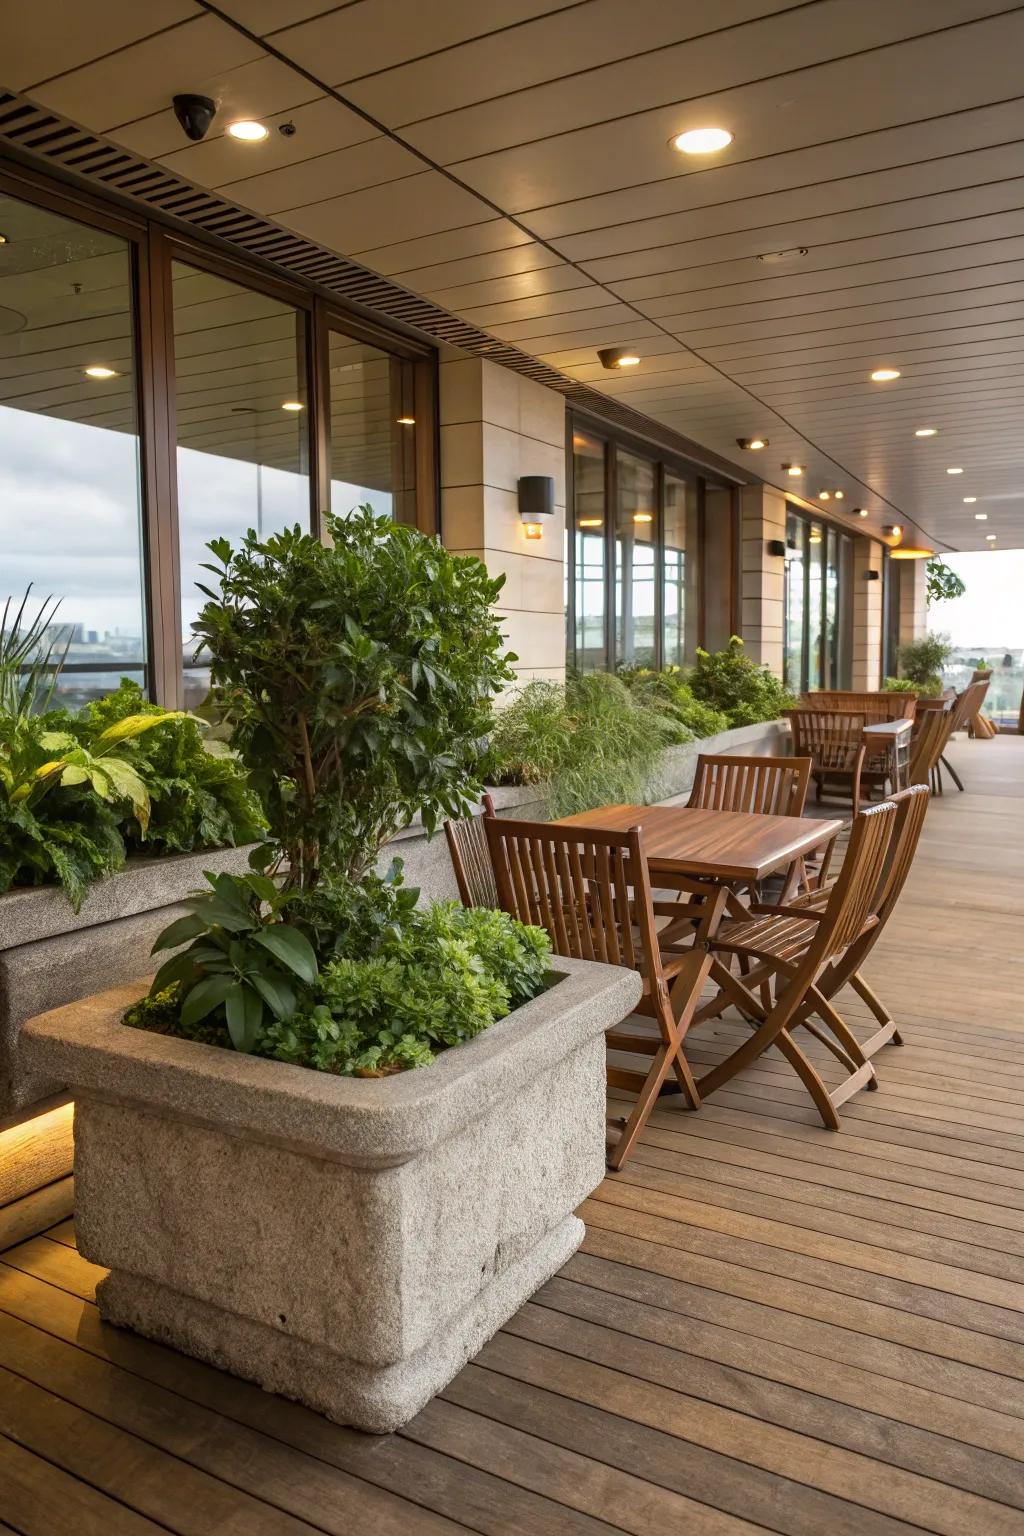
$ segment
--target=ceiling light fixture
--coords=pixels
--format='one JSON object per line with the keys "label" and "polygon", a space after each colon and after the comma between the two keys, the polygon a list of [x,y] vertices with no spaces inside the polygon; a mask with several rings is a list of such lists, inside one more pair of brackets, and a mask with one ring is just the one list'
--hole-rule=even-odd
{"label": "ceiling light fixture", "polygon": [[788,463],[784,463],[780,466],[789,476],[794,477],[801,476],[804,472],[804,466],[798,464]]}
{"label": "ceiling light fixture", "polygon": [[636,366],[640,364],[640,357],[631,349],[627,347],[611,347],[598,350],[597,355],[603,367],[608,370]]}
{"label": "ceiling light fixture", "polygon": [[827,490],[821,490],[818,494],[818,499],[822,501],[826,501],[830,500],[830,492]]}
{"label": "ceiling light fixture", "polygon": [[282,409],[291,412],[301,412],[304,408],[303,402],[294,401],[287,401],[282,403]]}
{"label": "ceiling light fixture", "polygon": [[404,415],[396,418],[396,424],[407,426],[411,426],[415,425],[415,417],[410,415]]}
{"label": "ceiling light fixture", "polygon": [[837,489],[834,493],[834,498],[837,500],[844,500],[844,493],[841,489]]}
{"label": "ceiling light fixture", "polygon": [[798,260],[809,255],[809,247],[795,247],[777,251],[757,254],[755,258],[759,263],[770,265],[781,264]]}
{"label": "ceiling light fixture", "polygon": [[0,245],[4,245],[8,242],[8,238],[5,233],[0,232]]}
{"label": "ceiling light fixture", "polygon": [[904,560],[928,559],[934,557],[936,551],[930,547],[907,545],[900,545],[889,550],[890,559]]}
{"label": "ceiling light fixture", "polygon": [[854,508],[852,510],[854,514],[860,516],[861,518],[865,518],[869,516],[869,511],[865,508]]}
{"label": "ceiling light fixture", "polygon": [[733,140],[732,133],[721,127],[706,127],[684,131],[670,140],[670,145],[680,152],[690,155],[704,155],[718,152],[727,147]]}
{"label": "ceiling light fixture", "polygon": [[888,525],[883,527],[882,531],[886,536],[898,539],[901,538],[904,530],[902,525]]}
{"label": "ceiling light fixture", "polygon": [[653,513],[646,511],[638,511],[633,514],[633,522],[639,524],[647,524],[653,522]]}
{"label": "ceiling light fixture", "polygon": [[117,371],[109,367],[101,365],[90,365],[83,370],[84,374],[92,379],[103,380],[113,378],[118,376]]}
{"label": "ceiling light fixture", "polygon": [[984,521],[988,520],[988,514],[985,512],[981,512],[979,513],[975,513],[974,516],[975,520],[980,521]]}
{"label": "ceiling light fixture", "polygon": [[871,381],[876,382],[887,382],[892,381],[901,377],[900,370],[889,367],[883,367],[873,370],[870,376]]}
{"label": "ceiling light fixture", "polygon": [[769,446],[769,439],[762,437],[756,436],[751,438],[737,438],[737,444],[742,450],[756,451],[764,449]]}
{"label": "ceiling light fixture", "polygon": [[967,496],[963,498],[964,504],[974,504],[977,500],[977,496]]}
{"label": "ceiling light fixture", "polygon": [[252,143],[261,142],[269,136],[269,129],[262,123],[251,120],[240,120],[227,125],[226,131],[228,135],[239,141]]}
{"label": "ceiling light fixture", "polygon": [[996,540],[997,534],[991,533],[986,535],[986,541],[992,542]]}
{"label": "ceiling light fixture", "polygon": [[938,434],[938,429],[931,427],[923,427],[925,428],[916,429],[914,435],[918,438],[927,438],[932,437]]}
{"label": "ceiling light fixture", "polygon": [[959,475],[964,472],[963,468],[958,466],[946,468],[946,473],[949,475]]}
{"label": "ceiling light fixture", "polygon": [[603,519],[599,517],[578,518],[577,526],[584,529],[595,528],[599,528],[603,526]]}

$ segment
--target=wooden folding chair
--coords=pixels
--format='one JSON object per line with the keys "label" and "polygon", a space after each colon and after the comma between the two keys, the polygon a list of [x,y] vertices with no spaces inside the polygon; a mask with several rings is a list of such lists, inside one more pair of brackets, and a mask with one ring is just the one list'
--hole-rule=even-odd
{"label": "wooden folding chair", "polygon": [[[688,808],[709,809],[801,817],[805,807],[812,765],[811,757],[781,757],[702,754],[698,756],[694,781],[687,803]],[[784,877],[783,890],[788,892],[807,886],[807,873],[804,859],[796,860]],[[655,912],[662,915],[657,902]]]}
{"label": "wooden folding chair", "polygon": [[820,803],[824,780],[833,777],[844,777],[850,780],[854,814],[859,811],[861,782],[865,753],[863,734],[865,719],[864,714],[851,711],[824,710],[802,708],[784,711],[792,726],[795,757],[809,756],[813,759],[811,773],[816,785],[816,798]]}
{"label": "wooden folding chair", "polygon": [[879,720],[914,719],[917,700],[917,693],[901,691],[882,691],[823,690],[819,691],[805,691],[800,694],[801,705],[806,708],[822,711],[835,710],[862,712]]}
{"label": "wooden folding chair", "polygon": [[915,730],[912,739],[908,773],[910,785],[930,785],[933,793],[942,793],[939,770],[939,764],[953,729],[954,722],[953,701],[949,699],[942,708],[927,709],[918,716]]}
{"label": "wooden folding chair", "polygon": [[498,891],[484,827],[484,818],[496,816],[492,796],[485,793],[482,798],[483,815],[471,817],[457,822],[445,821],[444,829],[460,898],[464,907],[499,908]]}
{"label": "wooden folding chair", "polygon": [[[770,1046],[776,1044],[806,1087],[827,1129],[839,1130],[838,1107],[875,1078],[870,1060],[858,1062],[847,1055],[848,1076],[831,1092],[790,1031],[814,1012],[821,1001],[832,1007],[816,990],[817,981],[879,920],[871,910],[887,861],[898,814],[893,802],[883,802],[857,814],[843,868],[827,893],[821,910],[778,909],[741,921],[725,923],[711,940],[712,978],[720,987],[719,997],[696,1017],[711,1017],[733,1002],[754,1026],[751,1036],[697,1082],[702,1096],[712,1092],[755,1061]],[[734,957],[754,963],[755,969],[745,976],[734,975],[726,962]]]}
{"label": "wooden folding chair", "polygon": [[[961,693],[956,696],[952,706],[952,722],[950,728],[950,736],[960,730],[967,729],[971,721],[981,708],[989,688],[989,678],[970,683]],[[942,789],[942,769],[946,768],[959,790],[963,793],[964,785],[958,774],[942,753],[940,755],[936,770],[940,793]]]}
{"label": "wooden folding chair", "polygon": [[700,1098],[681,1046],[712,962],[705,945],[663,956],[658,943],[648,868],[639,827],[620,835],[579,827],[484,817],[484,823],[502,909],[524,922],[545,928],[556,954],[619,965],[640,971],[645,989],[635,1012],[656,1020],[658,1035],[637,1033],[618,1026],[607,1033],[608,1047],[614,1051],[653,1057],[647,1072],[608,1066],[608,1083],[639,1092],[635,1104],[622,1129],[607,1158],[611,1169],[621,1168],[639,1136],[666,1080],[672,1073],[690,1108],[699,1108]]}

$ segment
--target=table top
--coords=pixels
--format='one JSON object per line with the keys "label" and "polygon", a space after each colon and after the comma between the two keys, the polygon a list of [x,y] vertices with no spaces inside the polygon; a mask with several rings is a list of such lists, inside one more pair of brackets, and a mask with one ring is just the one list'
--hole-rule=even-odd
{"label": "table top", "polygon": [[880,737],[888,739],[913,731],[913,720],[906,718],[899,718],[865,725],[863,729],[863,735],[871,737]]}
{"label": "table top", "polygon": [[814,850],[841,830],[842,821],[667,806],[613,805],[563,818],[558,824],[588,827],[603,831],[624,831],[636,826],[642,827],[644,847],[652,871],[748,881],[759,880]]}

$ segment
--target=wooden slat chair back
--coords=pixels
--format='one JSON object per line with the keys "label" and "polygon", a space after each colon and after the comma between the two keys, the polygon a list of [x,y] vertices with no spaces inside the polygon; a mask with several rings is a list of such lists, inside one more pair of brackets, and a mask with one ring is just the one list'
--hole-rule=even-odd
{"label": "wooden slat chair back", "polygon": [[863,713],[851,711],[802,709],[784,711],[791,723],[795,757],[809,756],[812,760],[811,772],[816,784],[817,798],[821,798],[823,781],[830,776],[847,777],[850,781],[854,812],[859,809],[861,780],[865,754],[863,731],[866,722]]}
{"label": "wooden slat chair back", "polygon": [[952,701],[947,701],[944,709],[929,709],[919,714],[917,727],[912,740],[908,773],[910,785],[930,785],[933,791],[938,791],[938,767],[953,728]]}
{"label": "wooden slat chair back", "polygon": [[[988,691],[990,679],[986,677],[970,684],[955,697],[952,707],[952,721],[950,729],[950,736],[960,730],[968,729],[980,710]],[[942,787],[942,767],[947,770],[960,791],[964,791],[964,785],[957,772],[942,752],[936,768],[937,785],[940,792]]]}
{"label": "wooden slat chair back", "polygon": [[802,816],[805,806],[812,764],[811,757],[777,757],[700,754],[697,760],[695,779],[687,802],[687,807],[775,815]]}
{"label": "wooden slat chair back", "polygon": [[690,1108],[699,1108],[700,1099],[681,1045],[712,962],[705,946],[697,946],[681,954],[662,955],[658,941],[649,872],[639,826],[620,834],[573,826],[484,817],[484,823],[502,909],[524,922],[545,928],[556,954],[628,967],[641,973],[645,990],[636,1012],[656,1020],[659,1034],[638,1034],[616,1028],[607,1033],[611,1049],[653,1058],[648,1072],[608,1066],[610,1084],[638,1091],[637,1100],[607,1158],[613,1169],[624,1163],[657,1101],[662,1084],[673,1073]]}
{"label": "wooden slat chair back", "polygon": [[[820,901],[814,912],[795,906],[767,912],[748,921],[725,925],[710,942],[714,960],[712,974],[722,990],[715,1002],[700,1010],[698,1018],[714,1016],[733,1000],[756,1025],[752,1035],[697,1082],[703,1096],[722,1085],[776,1044],[805,1084],[827,1128],[839,1129],[838,1106],[875,1079],[871,1062],[852,1059],[841,1046],[833,1051],[847,1066],[848,1076],[832,1091],[792,1038],[791,1030],[824,1006],[830,1027],[838,1016],[816,988],[819,977],[880,921],[874,910],[884,883],[897,822],[897,807],[890,800],[863,810],[855,819],[843,868],[828,892],[816,893]],[[734,956],[756,968],[745,975],[736,977],[718,956]],[[774,1002],[768,983],[775,978]],[[761,996],[750,990],[759,984]]]}
{"label": "wooden slat chair back", "polygon": [[871,714],[872,719],[880,721],[915,717],[917,695],[909,692],[895,691],[805,691],[800,694],[801,704],[807,708],[821,710],[841,709],[866,712]]}
{"label": "wooden slat chair back", "polygon": [[448,821],[443,825],[460,898],[465,908],[482,907],[495,909],[499,907],[498,891],[483,821],[496,815],[492,796],[485,794],[482,801],[484,814],[456,822]]}

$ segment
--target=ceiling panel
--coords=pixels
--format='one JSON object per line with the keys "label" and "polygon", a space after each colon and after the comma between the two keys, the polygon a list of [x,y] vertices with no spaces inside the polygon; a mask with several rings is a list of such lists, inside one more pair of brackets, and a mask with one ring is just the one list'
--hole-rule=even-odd
{"label": "ceiling panel", "polygon": [[[867,506],[865,529],[905,521],[935,543],[982,547],[984,531],[1024,530],[1024,301],[1024,7],[999,0],[702,0],[683,6],[659,0],[467,0],[227,1],[152,5],[141,22],[123,0],[94,0],[91,31],[71,24],[51,51],[54,0],[28,11],[10,66],[38,99],[192,180],[392,279],[490,335],[765,478],[813,497],[821,486],[844,488],[846,507]],[[197,286],[194,323],[179,349],[198,441],[232,442],[240,429],[216,415],[230,399],[231,369],[256,361],[268,394],[255,405],[267,434],[281,431],[273,400],[288,337],[240,306],[227,323],[205,324]],[[51,326],[47,352],[22,381],[0,344],[0,391],[35,388],[49,409],[123,413],[124,404],[81,388],[80,350],[101,340],[102,313],[76,313],[64,294],[36,292],[32,301]],[[204,89],[222,108],[207,142],[188,146],[168,109],[171,93]],[[729,127],[735,142],[712,160],[686,159],[667,145],[672,133],[715,122]],[[254,114],[273,130],[264,145],[240,146],[222,136],[225,121]],[[642,364],[627,376],[601,368],[598,346],[634,345]],[[338,424],[348,443],[376,431],[372,400]],[[867,376],[882,361],[903,370],[894,385],[874,386]],[[759,432],[771,438],[765,454],[744,454],[735,440]],[[807,466],[799,483],[781,474],[784,460]],[[938,438],[914,439],[919,424],[938,426]],[[807,253],[781,261],[759,258],[804,247]],[[33,60],[55,60],[43,85]],[[975,523],[973,507],[990,509],[989,524]]]}

